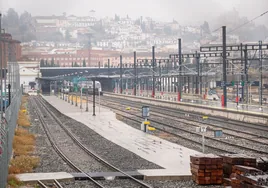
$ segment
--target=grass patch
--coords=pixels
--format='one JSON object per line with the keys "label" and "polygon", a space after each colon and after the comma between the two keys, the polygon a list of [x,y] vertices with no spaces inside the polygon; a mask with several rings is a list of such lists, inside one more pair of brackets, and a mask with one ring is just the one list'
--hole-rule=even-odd
{"label": "grass patch", "polygon": [[8,175],[8,185],[13,188],[22,186],[24,184],[14,175]]}
{"label": "grass patch", "polygon": [[17,124],[20,126],[27,127],[31,126],[31,124],[29,120],[27,109],[27,104],[28,96],[23,96],[22,99],[22,101],[20,109],[18,116]]}
{"label": "grass patch", "polygon": [[27,102],[28,98],[27,96],[23,96],[18,118],[17,122],[19,126],[15,131],[15,133],[13,141],[13,147],[14,157],[10,162],[9,170],[8,183],[9,187],[19,187],[23,184],[16,178],[17,177],[13,174],[28,173],[32,172],[34,168],[36,168],[40,161],[39,157],[33,156],[31,156],[33,151],[34,151],[35,141],[35,136],[29,132],[27,128],[31,125],[28,117],[27,108]]}
{"label": "grass patch", "polygon": [[27,173],[28,173],[32,172],[34,168],[36,168],[39,162],[39,158],[37,157],[35,157],[23,155],[22,156],[18,156],[11,160],[11,161],[9,169],[9,174]]}
{"label": "grass patch", "polygon": [[15,130],[15,134],[13,142],[13,146],[14,154],[15,156],[24,155],[30,154],[30,153],[34,151],[35,137],[34,135],[28,132],[28,130],[21,128],[19,128]]}
{"label": "grass patch", "polygon": [[29,118],[27,114],[27,110],[25,109],[21,109],[19,112],[17,123],[19,126],[27,127],[31,126],[31,124],[29,120]]}

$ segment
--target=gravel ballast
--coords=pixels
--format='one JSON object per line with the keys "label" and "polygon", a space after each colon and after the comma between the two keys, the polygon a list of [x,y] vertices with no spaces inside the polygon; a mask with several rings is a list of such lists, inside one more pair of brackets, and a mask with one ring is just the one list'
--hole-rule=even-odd
{"label": "gravel ballast", "polygon": [[[38,166],[34,170],[34,172],[41,172],[45,173],[52,172],[73,172],[74,170],[69,167],[58,155],[54,150],[51,145],[46,135],[40,122],[41,121],[36,121],[34,120],[38,119],[36,114],[33,109],[34,109],[30,99],[28,103],[29,104],[29,108],[28,109],[30,120],[32,125],[29,129],[30,132],[36,135],[36,146],[34,155],[39,156],[40,160],[40,162]],[[31,98],[30,96],[29,99]]]}
{"label": "gravel ballast", "polygon": [[[48,105],[50,109],[72,133],[74,133],[83,144],[89,149],[93,151],[102,158],[118,168],[124,171],[132,171],[140,169],[161,169],[163,168],[151,162],[146,160],[124,148],[108,140],[101,136],[91,129],[85,125],[77,121],[66,116],[59,112],[53,107],[50,105]],[[49,104],[46,101],[45,104]]]}
{"label": "gravel ballast", "polygon": [[[74,133],[85,146],[115,166],[119,168],[124,171],[130,171],[140,169],[159,169],[163,167],[161,167],[144,159],[133,153],[113,143],[99,135],[85,125],[61,114],[62,113],[58,112],[50,106],[49,106],[52,111],[67,127],[72,133]],[[45,134],[39,121],[35,122],[36,115],[30,109],[30,115],[33,121],[31,129],[31,133],[32,132],[37,134],[36,144],[37,143],[36,153],[39,155],[42,162],[40,162],[40,166],[36,168],[35,172],[56,172],[60,171],[73,172],[73,170],[55,153],[48,140]],[[193,181],[149,181],[143,181],[155,188],[193,188],[198,187],[207,188],[209,187],[220,188],[224,186],[200,186],[196,185]],[[117,179],[110,181],[97,181],[106,187],[117,188],[138,188],[142,186],[140,186],[127,179]],[[88,187],[97,187],[92,182],[88,181],[76,181],[74,182],[69,182],[61,183],[63,187],[71,188]]]}

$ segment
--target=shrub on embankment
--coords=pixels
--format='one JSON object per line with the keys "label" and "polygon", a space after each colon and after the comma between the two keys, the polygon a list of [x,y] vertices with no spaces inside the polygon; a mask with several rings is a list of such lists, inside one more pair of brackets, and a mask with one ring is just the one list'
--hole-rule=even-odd
{"label": "shrub on embankment", "polygon": [[17,122],[18,126],[16,130],[15,129],[15,133],[13,141],[13,157],[10,162],[9,171],[8,182],[9,186],[14,187],[18,187],[23,184],[18,180],[14,174],[27,173],[32,172],[34,168],[36,168],[39,162],[39,157],[33,156],[33,152],[35,148],[35,136],[28,131],[30,130],[28,130],[31,125],[28,115],[28,111],[27,103],[28,97],[24,96],[23,96]]}

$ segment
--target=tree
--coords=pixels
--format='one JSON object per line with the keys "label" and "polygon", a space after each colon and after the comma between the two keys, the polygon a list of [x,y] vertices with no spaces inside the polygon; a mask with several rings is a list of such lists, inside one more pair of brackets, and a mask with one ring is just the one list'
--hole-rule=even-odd
{"label": "tree", "polygon": [[120,17],[116,14],[115,15],[115,20],[116,22],[120,21]]}
{"label": "tree", "polygon": [[19,16],[17,12],[12,8],[10,8],[7,13],[7,17],[6,18],[8,21],[7,26],[10,27],[17,27],[19,24]]}
{"label": "tree", "polygon": [[54,59],[53,57],[51,60],[51,67],[54,67],[55,66]]}
{"label": "tree", "polygon": [[45,67],[45,63],[44,59],[41,59],[40,63],[40,67]]}
{"label": "tree", "polygon": [[210,35],[211,33],[209,25],[207,21],[203,21],[205,22],[201,25],[201,30],[202,30],[204,34]]}
{"label": "tree", "polygon": [[84,58],[83,63],[83,67],[86,67],[86,62]]}
{"label": "tree", "polygon": [[71,39],[71,35],[69,30],[66,30],[65,33],[65,40],[69,42]]}
{"label": "tree", "polygon": [[76,63],[78,62],[75,62],[74,67],[78,67],[80,66]]}

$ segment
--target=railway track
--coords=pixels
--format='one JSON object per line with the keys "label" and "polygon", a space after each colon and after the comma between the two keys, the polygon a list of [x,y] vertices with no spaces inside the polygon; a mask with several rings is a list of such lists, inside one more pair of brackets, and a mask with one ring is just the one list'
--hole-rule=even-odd
{"label": "railway track", "polygon": [[[262,131],[268,131],[268,126],[261,124],[259,124],[247,123],[235,120],[231,120],[226,118],[211,116],[210,115],[209,119],[215,121],[219,123],[224,123],[224,124],[228,123],[234,126],[234,125],[240,127],[248,128],[257,131],[255,130]],[[179,114],[188,114],[191,116],[197,116],[201,117],[205,114],[199,113],[190,112],[175,108],[171,107],[164,107],[157,105],[149,103],[150,102],[149,99],[147,104],[150,104],[151,107],[161,109],[165,109],[166,112],[171,112]],[[123,98],[119,98],[114,95],[109,93],[107,96],[103,96],[106,100],[108,97],[108,99],[112,97],[113,98],[116,100],[123,101],[127,100],[128,99]],[[128,100],[128,102],[134,104],[144,104],[138,101],[134,101]],[[262,137],[268,138],[268,135],[262,135]],[[163,103],[166,101],[158,101]],[[143,99],[146,100],[146,98]]]}
{"label": "railway track", "polygon": [[[36,97],[31,99],[35,106],[36,111],[42,125],[53,148],[66,163],[77,172],[80,172],[84,174],[90,181],[94,183],[95,186],[103,188],[104,186],[100,182],[95,180],[85,171],[86,169],[80,166],[75,164],[76,163],[71,160],[70,161],[70,156],[68,156],[63,152],[59,146],[59,142],[56,142],[55,135],[58,132],[65,132],[65,134],[76,144],[69,145],[68,148],[69,149],[75,145],[78,146],[81,151],[79,151],[80,154],[83,150],[83,152],[92,157],[100,164],[111,170],[118,172],[119,172],[124,175],[130,180],[130,184],[135,184],[135,188],[138,184],[140,187],[151,188],[151,186],[135,178],[123,171],[119,169],[103,159],[92,151],[85,147],[74,134],[67,129],[64,125],[50,110],[44,102],[40,97]],[[57,129],[51,129],[51,127],[57,127]],[[87,165],[87,161],[85,161],[84,165],[86,166]],[[48,127],[49,124],[52,124],[52,126]],[[67,137],[65,137],[61,139],[67,139]],[[57,138],[58,141],[61,138]],[[78,158],[77,156],[74,157]]]}
{"label": "railway track", "polygon": [[56,179],[52,181],[54,182],[53,183],[49,183],[49,186],[48,184],[47,186],[48,183],[46,183],[42,181],[38,180],[38,182],[37,182],[40,187],[45,188],[51,187],[58,188],[63,188],[63,187]]}
{"label": "railway track", "polygon": [[[201,135],[193,131],[190,131],[182,127],[176,127],[171,125],[155,119],[156,118],[151,118],[150,121],[157,125],[157,129],[175,136],[182,137],[184,137],[184,139],[188,140],[196,144],[201,144],[200,137],[201,139]],[[251,152],[252,154],[256,153],[257,154],[263,154],[267,155],[268,154],[268,150],[265,150],[255,149],[251,147],[236,144],[232,143],[228,143],[231,141],[220,140],[210,137],[206,137],[206,139],[214,143],[211,145],[207,145],[206,143],[206,147],[208,147],[217,151],[226,152],[232,153],[232,151],[241,150],[243,150]],[[141,117],[135,113],[126,112],[128,113],[128,116],[125,112],[125,108],[121,109],[116,107],[119,103],[125,107],[126,106],[130,106],[133,108],[137,108],[139,111],[141,106],[140,106],[135,102],[131,102],[124,100],[112,100],[106,97],[104,101],[107,103],[105,104],[102,101],[102,105],[105,105],[110,108],[114,109],[122,116],[138,123],[142,121]],[[170,111],[165,111],[165,108],[158,108],[159,112],[158,110],[157,112],[153,106],[152,111],[155,115],[160,116],[160,112],[166,119],[169,118],[178,123],[183,123],[185,127],[185,125],[193,126],[197,127],[197,125],[192,124],[194,123],[189,124],[189,122],[183,122],[179,120],[176,119],[178,118],[182,118],[177,116],[171,115]],[[267,143],[259,141],[254,140],[250,138],[244,138],[244,137],[229,133],[228,135],[238,137],[242,139],[261,144],[267,145]],[[189,135],[195,135],[193,136],[198,137],[194,140],[188,137]],[[174,130],[179,131],[184,134],[175,133]],[[224,146],[223,149],[219,148],[219,144]],[[167,127],[171,129],[170,131],[167,131]],[[183,136],[187,132],[188,136]],[[224,149],[227,145],[229,149]],[[107,104],[108,102],[113,103],[111,104]],[[132,117],[129,117],[130,114]],[[255,136],[257,135],[251,134]],[[135,118],[133,118],[134,115]],[[138,118],[140,119],[135,119]],[[215,144],[218,143],[217,145]]]}
{"label": "railway track", "polygon": [[[231,132],[224,132],[229,136],[234,136],[238,138],[243,138],[250,141],[253,141],[260,144],[268,145],[268,128],[267,130],[261,129],[259,133],[254,133],[252,132],[257,131],[253,128],[247,129],[249,130],[244,130],[246,125],[244,122],[245,126],[235,123],[234,124],[221,120],[220,122],[213,117],[209,117],[209,121],[204,122],[200,122],[200,119],[202,119],[202,116],[200,115],[182,111],[178,109],[173,109],[151,105],[150,104],[152,112],[158,113],[169,117],[176,118],[177,118],[177,122],[178,121],[182,122],[187,121],[187,125],[194,126],[198,125],[196,124],[207,123],[205,124],[212,127],[221,128],[229,131]],[[120,104],[130,105],[133,107],[140,108],[144,104],[137,102],[115,99],[113,98],[112,100],[106,96],[105,101],[112,101],[110,102],[116,101],[122,103]],[[236,132],[233,135],[232,132]],[[241,136],[237,134],[237,133],[241,134]],[[262,138],[265,141],[261,141]],[[256,139],[251,139],[253,138],[258,138]],[[189,123],[189,122],[193,122],[194,123]],[[181,120],[178,119],[179,117]]]}
{"label": "railway track", "polygon": [[[266,136],[268,132],[263,132],[262,131],[263,135],[252,133],[248,131],[244,131],[240,129],[229,128],[221,124],[213,123],[209,121],[200,121],[201,117],[187,115],[176,114],[176,113],[172,111],[166,110],[163,108],[152,107],[152,114],[154,114],[158,116],[166,117],[170,117],[171,118],[178,123],[183,123],[193,128],[200,126],[204,124],[205,124],[211,128],[220,128],[224,129],[224,133],[226,137],[232,138],[232,137],[240,139],[244,141],[245,142],[251,143],[257,146],[259,145],[266,146],[264,149],[268,151],[268,137]],[[139,109],[142,107],[136,103],[125,103],[125,102],[121,100],[117,102],[119,102],[122,104],[126,105],[130,105],[132,107]],[[106,98],[105,101],[113,102],[113,100],[109,99]]]}

